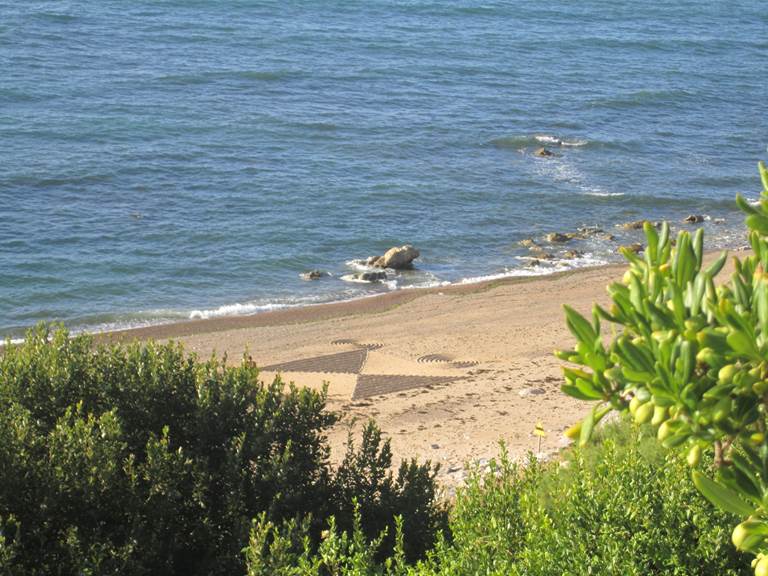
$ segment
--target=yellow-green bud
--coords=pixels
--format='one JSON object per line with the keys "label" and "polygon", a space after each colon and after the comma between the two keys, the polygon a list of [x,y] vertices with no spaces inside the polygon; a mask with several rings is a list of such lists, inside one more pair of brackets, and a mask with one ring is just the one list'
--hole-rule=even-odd
{"label": "yellow-green bud", "polygon": [[669,420],[667,420],[661,424],[657,432],[657,437],[659,441],[663,441],[670,435],[672,431],[672,427]]}
{"label": "yellow-green bud", "polygon": [[738,371],[738,368],[733,364],[727,364],[720,369],[718,373],[718,378],[721,384],[728,384],[732,382],[733,378]]}
{"label": "yellow-green bud", "polygon": [[763,556],[757,560],[757,562],[754,568],[754,572],[755,576],[768,576],[768,556]]}
{"label": "yellow-green bud", "polygon": [[580,437],[582,425],[582,423],[580,420],[579,422],[573,425],[566,430],[564,434],[570,439],[574,440]]}
{"label": "yellow-green bud", "polygon": [[748,519],[735,527],[732,533],[732,542],[737,549],[745,551],[752,551],[766,540],[765,529],[765,523],[761,521]]}
{"label": "yellow-green bud", "polygon": [[634,415],[635,422],[638,424],[643,424],[649,421],[652,417],[654,410],[654,406],[652,402],[647,402],[638,407]]}
{"label": "yellow-green bud", "polygon": [[654,426],[658,426],[666,420],[668,416],[668,411],[666,407],[659,406],[655,406],[654,411],[653,417],[650,423]]}
{"label": "yellow-green bud", "polygon": [[701,455],[701,447],[698,445],[693,445],[689,451],[687,457],[687,462],[689,466],[693,468],[697,467],[700,461]]}

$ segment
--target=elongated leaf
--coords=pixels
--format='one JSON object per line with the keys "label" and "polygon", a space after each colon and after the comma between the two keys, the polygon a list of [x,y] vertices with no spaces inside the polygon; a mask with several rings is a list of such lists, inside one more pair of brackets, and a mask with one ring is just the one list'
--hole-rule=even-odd
{"label": "elongated leaf", "polygon": [[719,257],[706,269],[706,272],[709,276],[714,278],[722,269],[726,261],[727,257],[727,252],[723,251]]}
{"label": "elongated leaf", "polygon": [[595,410],[593,409],[589,414],[583,421],[579,441],[579,446],[583,447],[587,445],[591,437],[594,428],[595,420]]}
{"label": "elongated leaf", "polygon": [[733,330],[727,337],[727,342],[738,354],[754,358],[759,360],[761,358],[758,351],[755,346],[753,339],[740,330]]}
{"label": "elongated leaf", "polygon": [[588,381],[581,378],[575,379],[575,385],[579,390],[583,394],[591,398],[591,399],[598,400],[603,398],[601,392],[597,389],[593,383]]}
{"label": "elongated leaf", "polygon": [[765,217],[759,214],[752,214],[746,217],[746,223],[749,228],[758,232],[763,235],[768,235],[768,218]]}
{"label": "elongated leaf", "polygon": [[758,168],[763,186],[764,192],[768,193],[768,171],[763,161],[758,161]]}
{"label": "elongated leaf", "polygon": [[750,215],[758,214],[758,210],[748,203],[741,194],[737,194],[736,199],[736,203],[739,208],[744,212]]}
{"label": "elongated leaf", "polygon": [[694,236],[692,247],[694,254],[696,258],[696,268],[697,270],[701,268],[703,257],[703,228],[699,228],[696,232]]}
{"label": "elongated leaf", "polygon": [[657,264],[660,265],[664,264],[668,255],[667,249],[669,245],[669,234],[670,230],[669,225],[666,221],[663,222],[659,236],[658,247],[658,253]]}
{"label": "elongated leaf", "polygon": [[581,342],[586,343],[591,349],[597,336],[591,324],[579,313],[569,306],[565,305],[564,308],[566,315],[566,322],[573,335]]}
{"label": "elongated leaf", "polygon": [[712,503],[723,510],[737,515],[741,517],[745,517],[750,515],[754,512],[754,508],[748,505],[738,494],[706,476],[695,469],[693,472],[693,481],[699,491]]}
{"label": "elongated leaf", "polygon": [[646,252],[646,259],[649,265],[653,265],[658,259],[658,251],[659,237],[654,225],[647,221],[643,223],[643,227],[646,237],[648,245]]}
{"label": "elongated leaf", "polygon": [[573,397],[579,400],[588,401],[593,401],[596,399],[593,397],[585,394],[580,391],[576,386],[567,384],[563,384],[561,387],[561,391],[569,396]]}

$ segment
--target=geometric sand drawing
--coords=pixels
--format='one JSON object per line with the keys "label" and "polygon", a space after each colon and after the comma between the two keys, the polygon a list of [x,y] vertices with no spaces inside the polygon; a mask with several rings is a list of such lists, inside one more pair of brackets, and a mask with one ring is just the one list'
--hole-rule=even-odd
{"label": "geometric sand drawing", "polygon": [[452,358],[451,357],[439,354],[431,354],[422,356],[417,359],[417,362],[422,363],[441,363],[450,362]]}
{"label": "geometric sand drawing", "polygon": [[432,376],[388,375],[371,375],[363,374],[358,376],[357,383],[352,398],[359,399],[433,385],[445,384],[460,379],[456,377]]}
{"label": "geometric sand drawing", "polygon": [[262,371],[275,372],[313,372],[359,374],[367,358],[368,350],[364,348],[335,354],[307,358],[264,367],[261,368]]}
{"label": "geometric sand drawing", "polygon": [[331,342],[332,345],[348,345],[346,344],[356,345],[357,343],[355,340],[351,339],[337,339],[332,341]]}
{"label": "geometric sand drawing", "polygon": [[338,339],[331,341],[331,345],[352,345],[361,348],[369,350],[376,350],[382,348],[384,344],[378,343],[361,343],[353,339]]}
{"label": "geometric sand drawing", "polygon": [[451,363],[451,366],[455,368],[465,368],[472,367],[478,365],[478,361],[457,361]]}
{"label": "geometric sand drawing", "polygon": [[450,366],[454,368],[466,368],[475,366],[479,363],[475,361],[457,361],[451,362],[452,358],[448,356],[440,354],[429,354],[418,358],[416,362],[423,363],[450,363]]}

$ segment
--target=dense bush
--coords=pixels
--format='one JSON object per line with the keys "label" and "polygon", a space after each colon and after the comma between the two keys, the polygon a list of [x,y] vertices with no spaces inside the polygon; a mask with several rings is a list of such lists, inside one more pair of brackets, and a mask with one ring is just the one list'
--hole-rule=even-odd
{"label": "dense bush", "polygon": [[[317,541],[326,517],[335,515],[341,527],[353,527],[355,514],[350,495],[360,494],[358,525],[361,535],[371,540],[385,527],[394,535],[395,515],[401,515],[412,559],[431,545],[445,515],[436,502],[433,467],[404,461],[396,478],[389,471],[392,453],[373,424],[367,426],[359,449],[351,448],[337,473],[330,466],[325,431],[337,418],[325,409],[325,394],[284,385],[279,379],[268,385],[258,381],[256,368],[248,364],[229,368],[224,360],[199,361],[176,345],[96,346],[88,336],[70,338],[64,330],[51,333],[42,326],[28,334],[24,345],[8,345],[0,358],[0,571],[23,574],[232,574],[245,573],[244,553],[254,517],[264,522],[302,519],[309,547]],[[382,554],[392,547],[391,541],[382,544]]]}
{"label": "dense bush", "polygon": [[504,576],[623,575],[673,574],[677,576],[749,575],[749,559],[730,546],[728,526],[736,517],[720,511],[699,494],[688,478],[688,470],[683,457],[658,448],[649,429],[630,428],[625,422],[606,427],[596,444],[564,454],[562,461],[543,465],[533,460],[522,466],[511,463],[504,454],[487,472],[472,472],[467,486],[457,496],[450,523],[454,540],[441,539],[425,561],[409,566],[403,562],[402,546],[384,563],[375,563],[376,541],[370,546],[359,532],[343,533],[331,521],[318,554],[302,548],[301,527],[294,524],[280,527],[264,522],[255,522],[248,553],[249,576],[288,575],[402,576],[463,575],[484,574]]}

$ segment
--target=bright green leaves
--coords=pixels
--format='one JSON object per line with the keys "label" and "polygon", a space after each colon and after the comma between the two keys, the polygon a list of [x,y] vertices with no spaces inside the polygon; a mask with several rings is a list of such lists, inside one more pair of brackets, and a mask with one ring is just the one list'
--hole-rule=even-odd
{"label": "bright green leaves", "polygon": [[567,323],[577,340],[574,353],[564,353],[559,357],[592,369],[589,377],[577,376],[577,369],[567,368],[563,391],[583,400],[601,401],[580,425],[580,443],[587,442],[598,419],[595,415],[606,406],[629,411],[636,422],[656,427],[657,438],[666,448],[687,447],[689,464],[696,469],[709,446],[714,446],[715,480],[696,470],[693,474],[695,485],[713,503],[727,511],[749,519],[734,530],[734,544],[744,551],[768,553],[768,505],[768,272],[768,171],[762,161],[759,166],[763,189],[759,203],[753,205],[740,196],[735,201],[745,215],[753,254],[733,261],[734,270],[729,282],[717,286],[715,280],[727,261],[725,252],[704,269],[703,231],[699,229],[693,236],[682,230],[673,244],[666,224],[659,230],[649,223],[644,224],[647,246],[643,258],[624,250],[629,266],[621,281],[612,283],[607,290],[613,302],[608,310],[596,306],[594,316],[612,324],[610,340],[601,336],[600,329],[566,306]]}

